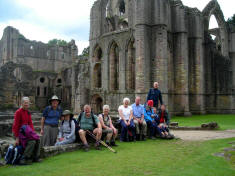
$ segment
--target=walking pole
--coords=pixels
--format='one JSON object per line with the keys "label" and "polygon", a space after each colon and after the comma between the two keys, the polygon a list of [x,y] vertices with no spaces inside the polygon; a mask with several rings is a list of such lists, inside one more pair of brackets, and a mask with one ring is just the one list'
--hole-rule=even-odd
{"label": "walking pole", "polygon": [[[114,153],[117,153],[117,151],[116,151],[108,145],[103,141],[102,140],[98,140],[99,144],[100,143]],[[88,130],[85,131],[89,134],[87,135],[89,135],[94,139],[96,140],[96,136]]]}

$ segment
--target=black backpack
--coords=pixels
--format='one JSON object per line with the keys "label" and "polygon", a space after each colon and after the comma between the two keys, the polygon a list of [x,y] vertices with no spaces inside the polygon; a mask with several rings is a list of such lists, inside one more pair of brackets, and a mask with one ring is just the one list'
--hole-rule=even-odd
{"label": "black backpack", "polygon": [[5,159],[7,165],[8,164],[15,165],[15,164],[19,164],[20,159],[22,158],[23,150],[22,146],[17,146],[15,147],[12,145],[11,144],[8,148],[7,152],[4,159]]}
{"label": "black backpack", "polygon": [[[93,123],[93,128],[97,128],[97,124],[96,124],[93,112],[91,112],[91,116]],[[77,123],[80,130],[81,126],[80,128],[80,123],[83,113],[84,115],[84,111],[82,112],[81,112],[78,118],[78,119]]]}

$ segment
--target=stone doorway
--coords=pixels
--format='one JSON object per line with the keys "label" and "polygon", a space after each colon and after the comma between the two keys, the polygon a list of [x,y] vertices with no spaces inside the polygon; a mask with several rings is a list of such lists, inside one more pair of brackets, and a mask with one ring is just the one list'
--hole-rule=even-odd
{"label": "stone doorway", "polygon": [[91,101],[91,106],[93,113],[97,114],[97,115],[101,113],[102,113],[103,101],[103,99],[98,95],[94,95]]}

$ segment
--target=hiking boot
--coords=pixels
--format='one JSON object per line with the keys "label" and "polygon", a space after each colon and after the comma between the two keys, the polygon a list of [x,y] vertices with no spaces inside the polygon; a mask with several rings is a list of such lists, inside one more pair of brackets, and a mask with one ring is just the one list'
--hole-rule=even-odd
{"label": "hiking boot", "polygon": [[169,139],[174,139],[176,137],[174,135],[169,133],[167,137]]}
{"label": "hiking boot", "polygon": [[42,162],[42,159],[38,158],[33,159],[33,162],[38,162],[38,163]]}
{"label": "hiking boot", "polygon": [[160,137],[162,139],[166,139],[166,135],[161,134]]}
{"label": "hiking boot", "polygon": [[99,142],[96,142],[95,146],[96,150],[101,150],[101,147]]}
{"label": "hiking boot", "polygon": [[32,160],[30,159],[23,159],[25,158],[21,159],[19,162],[19,165],[31,165],[32,164]]}
{"label": "hiking boot", "polygon": [[142,135],[142,141],[146,141],[145,135]]}
{"label": "hiking boot", "polygon": [[89,146],[88,144],[85,144],[84,147],[83,147],[85,152],[88,152],[90,147]]}
{"label": "hiking boot", "polygon": [[114,142],[116,141],[111,141],[110,145],[111,143],[111,146],[119,146]]}
{"label": "hiking boot", "polygon": [[140,141],[140,134],[136,134],[136,140],[139,141]]}

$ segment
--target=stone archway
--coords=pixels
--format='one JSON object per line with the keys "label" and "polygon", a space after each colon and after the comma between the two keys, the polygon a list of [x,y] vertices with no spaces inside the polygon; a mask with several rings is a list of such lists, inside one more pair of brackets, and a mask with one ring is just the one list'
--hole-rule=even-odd
{"label": "stone archway", "polygon": [[102,60],[102,49],[97,45],[94,50],[93,53],[94,53],[93,56],[92,61],[94,65],[93,70],[92,80],[92,84],[94,88],[101,88],[102,86],[102,64],[101,66]]}
{"label": "stone archway", "polygon": [[102,113],[103,101],[104,100],[100,97],[102,96],[100,96],[96,94],[96,95],[93,96],[91,100],[91,106],[92,110],[95,114],[99,114]]}
{"label": "stone archway", "polygon": [[130,90],[134,90],[135,88],[135,53],[134,40],[130,40],[132,41],[129,41],[129,43],[127,47],[127,52],[126,69],[126,88]]}
{"label": "stone archway", "polygon": [[94,66],[93,77],[93,84],[95,88],[101,88],[102,86],[102,81],[101,77],[102,79],[101,65],[102,64],[98,63]]}
{"label": "stone archway", "polygon": [[[33,72],[31,67],[27,65],[23,64],[18,64],[11,62],[7,62],[7,63],[3,65],[0,69],[0,83],[5,86],[0,87],[0,108],[5,106],[8,107],[16,107],[18,108],[21,103],[21,99],[23,96],[34,97],[35,93],[34,89],[35,89],[33,82],[35,79],[35,75]],[[34,99],[31,99],[32,103],[34,103]]]}
{"label": "stone archway", "polygon": [[209,22],[212,15],[214,15],[218,24],[219,28],[218,27],[219,32],[219,36],[221,47],[221,52],[223,56],[228,56],[228,37],[226,23],[224,19],[224,16],[219,4],[218,3],[216,0],[211,0],[207,5],[202,12],[204,17],[204,25],[205,31],[209,33]]}
{"label": "stone archway", "polygon": [[102,56],[103,52],[102,54],[102,49],[97,45],[94,50],[93,53],[93,62],[101,62]]}
{"label": "stone archway", "polygon": [[109,55],[109,87],[111,91],[114,90],[118,90],[119,88],[119,49],[117,43],[113,42],[110,48]]}

